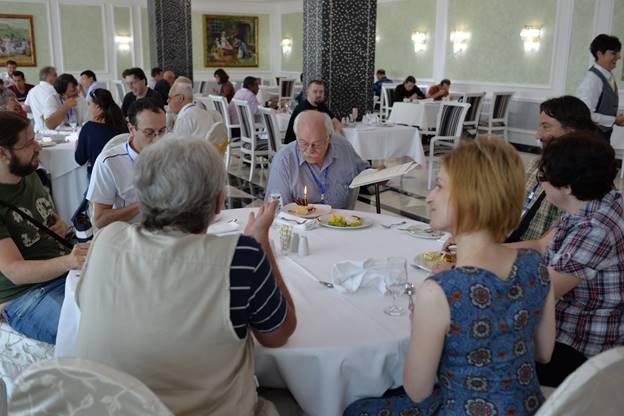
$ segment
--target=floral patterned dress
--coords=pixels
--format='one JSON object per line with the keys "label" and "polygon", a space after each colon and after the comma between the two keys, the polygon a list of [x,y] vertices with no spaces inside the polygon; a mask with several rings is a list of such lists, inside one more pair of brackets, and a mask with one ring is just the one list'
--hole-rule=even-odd
{"label": "floral patterned dress", "polygon": [[440,286],[448,298],[451,321],[438,370],[438,383],[432,395],[421,403],[414,403],[405,395],[379,399],[364,399],[351,404],[344,414],[349,416],[362,415],[372,416],[407,415],[473,415],[494,416],[529,415],[534,414],[544,400],[536,375],[533,338],[541,317],[543,305],[550,286],[549,276],[541,255],[534,250],[520,249],[508,280],[501,280],[491,272],[477,267],[460,267],[431,276]]}

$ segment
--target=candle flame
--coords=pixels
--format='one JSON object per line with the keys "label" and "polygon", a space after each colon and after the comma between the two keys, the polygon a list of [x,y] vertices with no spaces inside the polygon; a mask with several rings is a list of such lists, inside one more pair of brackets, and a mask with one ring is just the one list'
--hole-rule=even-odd
{"label": "candle flame", "polygon": [[304,186],[304,196],[307,195],[307,186]]}

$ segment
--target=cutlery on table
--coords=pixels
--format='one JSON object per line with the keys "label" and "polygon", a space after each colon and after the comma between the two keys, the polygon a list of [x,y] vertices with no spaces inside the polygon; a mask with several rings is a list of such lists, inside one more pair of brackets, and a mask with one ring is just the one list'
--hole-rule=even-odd
{"label": "cutlery on table", "polygon": [[397,223],[392,224],[384,225],[386,224],[381,224],[382,227],[386,229],[390,229],[394,226],[398,226],[406,224],[406,221],[402,221]]}
{"label": "cutlery on table", "polygon": [[330,282],[319,280],[318,281],[318,282],[328,288],[334,288],[334,284]]}

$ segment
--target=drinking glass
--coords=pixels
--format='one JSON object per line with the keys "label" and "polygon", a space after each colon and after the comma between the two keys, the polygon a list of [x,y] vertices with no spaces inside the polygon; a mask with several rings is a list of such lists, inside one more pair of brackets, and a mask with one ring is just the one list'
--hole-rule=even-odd
{"label": "drinking glass", "polygon": [[280,242],[280,254],[284,256],[288,255],[290,248],[293,227],[289,225],[285,225],[281,225],[279,230]]}
{"label": "drinking glass", "polygon": [[397,304],[397,297],[404,293],[406,282],[407,284],[407,262],[405,258],[399,257],[389,257],[383,270],[384,276],[384,281],[386,288],[392,295],[392,305],[384,309],[385,313],[391,316],[401,316],[405,314],[406,310]]}
{"label": "drinking glass", "polygon": [[68,117],[69,126],[71,127],[72,131],[76,131],[77,125],[78,123],[76,111],[71,111]]}

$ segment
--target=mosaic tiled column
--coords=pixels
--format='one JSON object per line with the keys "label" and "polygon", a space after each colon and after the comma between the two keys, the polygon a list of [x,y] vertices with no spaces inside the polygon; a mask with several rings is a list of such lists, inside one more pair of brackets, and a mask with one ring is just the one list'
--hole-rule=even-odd
{"label": "mosaic tiled column", "polygon": [[182,75],[192,79],[193,74],[191,24],[191,0],[148,0],[148,13],[150,36],[150,51],[152,67],[158,66],[166,70],[172,70],[178,75]]}
{"label": "mosaic tiled column", "polygon": [[377,11],[377,0],[304,0],[304,82],[314,79],[323,79],[328,87],[328,106],[340,118],[350,113],[353,107],[357,107],[360,115],[373,109],[373,95],[376,17]]}

